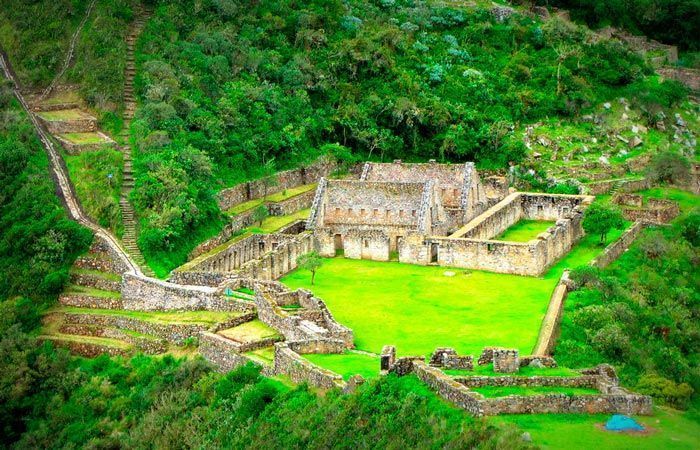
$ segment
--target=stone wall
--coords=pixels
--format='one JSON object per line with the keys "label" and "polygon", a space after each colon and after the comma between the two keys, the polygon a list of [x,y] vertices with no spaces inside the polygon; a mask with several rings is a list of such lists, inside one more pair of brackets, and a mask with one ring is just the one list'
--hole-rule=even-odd
{"label": "stone wall", "polygon": [[121,298],[117,297],[96,296],[69,292],[60,294],[59,299],[59,304],[66,306],[71,306],[83,308],[102,309],[121,309],[124,307],[124,303]]}
{"label": "stone wall", "polygon": [[369,162],[365,164],[365,168],[361,177],[362,181],[409,183],[435,181],[444,207],[460,207],[465,175],[465,166],[461,164],[415,163],[404,163],[398,160],[393,163],[379,163]]}
{"label": "stone wall", "polygon": [[183,341],[189,338],[198,336],[200,332],[210,328],[206,325],[200,324],[163,324],[122,316],[102,314],[64,313],[64,319],[66,324],[95,325],[103,327],[111,327],[133,331],[139,333],[158,337],[174,344],[181,345]]}
{"label": "stone wall", "polygon": [[249,312],[255,308],[251,303],[236,299],[228,298],[214,288],[202,286],[189,286],[179,285],[128,273],[123,275],[122,294],[123,308],[129,310],[155,311],[160,310],[205,310]]}
{"label": "stone wall", "polygon": [[86,114],[80,118],[65,120],[46,120],[40,113],[35,116],[42,123],[51,134],[74,133],[78,133],[97,132],[97,119]]}
{"label": "stone wall", "polygon": [[605,248],[603,252],[590,263],[592,265],[602,269],[606,267],[622,255],[636,239],[645,226],[642,221],[637,221],[629,228],[616,240]]}
{"label": "stone wall", "polygon": [[70,282],[75,285],[91,287],[97,289],[109,291],[119,291],[121,287],[121,280],[114,280],[90,273],[70,272]]}
{"label": "stone wall", "polygon": [[163,353],[167,350],[167,343],[165,340],[139,336],[135,336],[116,328],[104,327],[94,325],[74,324],[64,324],[59,328],[59,332],[63,334],[85,336],[109,338],[123,341],[133,345],[145,354],[153,355]]}
{"label": "stone wall", "polygon": [[297,257],[313,250],[313,237],[310,231],[295,235],[270,234],[262,235],[254,234],[234,242],[213,254],[203,255],[176,270],[178,279],[184,278],[178,273],[187,272],[236,273],[242,277],[257,278],[264,280],[274,280],[287,273],[297,267]]}
{"label": "stone wall", "polygon": [[447,401],[465,410],[475,416],[482,416],[484,412],[482,404],[483,400],[483,396],[468,389],[467,387],[448,376],[440,370],[429,366],[423,361],[416,360],[412,362],[413,371],[418,378]]}
{"label": "stone wall", "polygon": [[282,216],[292,214],[307,208],[310,208],[315,194],[315,190],[311,190],[285,200],[277,202],[267,202],[268,209],[271,216]]}
{"label": "stone wall", "polygon": [[[344,257],[352,259],[367,259],[379,261],[388,261],[390,258],[390,238],[384,231],[371,229],[365,230],[349,229],[343,237]],[[323,251],[326,256],[330,251]]]}
{"label": "stone wall", "polygon": [[541,325],[536,345],[532,352],[535,355],[542,355],[540,356],[550,355],[554,348],[563,311],[563,305],[568,292],[569,280],[569,271],[564,271],[550,298],[547,311]]}
{"label": "stone wall", "polygon": [[482,403],[483,410],[485,415],[513,414],[546,414],[550,413],[563,414],[614,414],[639,415],[649,415],[653,414],[651,398],[647,396],[628,394],[573,395],[559,394],[549,394],[545,395],[519,396],[498,397],[485,399]]}
{"label": "stone wall", "polygon": [[206,360],[213,364],[222,372],[227,372],[251,362],[257,365],[260,365],[244,355],[240,354],[238,348],[234,342],[219,335],[209,332],[202,332],[199,336],[199,351]]}
{"label": "stone wall", "polygon": [[[337,163],[331,158],[326,156],[320,158],[315,162],[307,166],[281,172],[277,172],[277,184],[268,188],[268,195],[307,184],[315,183],[322,177],[327,177],[337,169]],[[265,191],[265,184],[263,180],[254,180],[220,191],[217,196],[219,207],[223,210],[227,210],[238,204],[255,199],[262,198]]]}
{"label": "stone wall", "polygon": [[277,343],[275,346],[274,369],[274,373],[287,375],[294,383],[307,383],[312,386],[326,389],[339,388],[343,389],[346,384],[343,380],[342,376],[336,373],[318,366],[312,363],[290,348],[288,343]]}
{"label": "stone wall", "polygon": [[640,197],[639,202],[641,204],[641,196],[632,196],[628,193],[623,195],[614,197],[614,201],[619,204],[622,203],[622,213],[625,219],[633,221],[641,221],[659,224],[663,224],[669,222],[679,215],[680,211],[678,203],[672,201],[650,198],[646,200],[644,206],[630,206],[624,203],[636,200],[634,197]]}
{"label": "stone wall", "polygon": [[55,337],[45,336],[40,336],[39,339],[51,341],[55,346],[68,349],[72,354],[79,355],[84,357],[91,358],[106,354],[110,356],[127,356],[134,352],[130,349],[126,348],[122,348],[105,345],[89,342],[84,342],[59,339]]}
{"label": "stone wall", "polygon": [[112,247],[106,243],[102,237],[98,235],[94,235],[93,241],[87,254],[81,256],[74,262],[74,267],[117,274],[122,274],[128,271],[127,263],[122,259],[122,255],[114,251]]}

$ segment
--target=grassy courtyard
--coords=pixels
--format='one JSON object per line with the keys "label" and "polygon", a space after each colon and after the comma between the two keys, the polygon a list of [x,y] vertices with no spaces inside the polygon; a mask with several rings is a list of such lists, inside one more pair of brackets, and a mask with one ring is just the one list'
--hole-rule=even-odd
{"label": "grassy courtyard", "polygon": [[498,236],[494,238],[495,240],[521,242],[527,242],[536,238],[539,234],[544,232],[550,227],[555,225],[556,221],[548,221],[528,220],[524,219],[519,221]]}
{"label": "grassy courtyard", "polygon": [[[603,249],[596,244],[596,237],[587,236],[543,277],[539,278],[440,267],[336,258],[324,260],[324,265],[318,270],[314,287],[310,285],[310,273],[296,270],[280,280],[292,288],[307,288],[323,299],[339,322],[354,329],[356,348],[378,354],[384,344],[396,344],[399,355],[427,355],[440,346],[452,346],[460,353],[478,355],[484,346],[500,346],[516,348],[528,355],[535,345],[542,319],[546,311],[551,293],[565,268],[586,264]],[[609,235],[609,241],[617,238],[621,231]]]}

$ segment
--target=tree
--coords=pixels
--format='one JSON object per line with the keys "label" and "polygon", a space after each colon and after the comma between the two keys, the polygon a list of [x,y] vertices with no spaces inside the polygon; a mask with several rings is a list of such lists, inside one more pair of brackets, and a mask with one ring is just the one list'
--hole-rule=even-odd
{"label": "tree", "polygon": [[254,222],[258,222],[260,227],[261,226],[262,226],[263,221],[268,217],[269,217],[269,211],[266,205],[262,204],[261,204],[254,210],[253,214],[253,218]]}
{"label": "tree", "polygon": [[614,206],[608,205],[604,205],[600,203],[594,203],[586,210],[583,221],[583,227],[586,232],[600,235],[600,244],[605,245],[607,235],[610,230],[623,227],[624,219],[620,210]]}
{"label": "tree", "polygon": [[323,260],[316,251],[301,255],[297,259],[297,266],[303,270],[307,270],[311,272],[311,285],[313,285],[316,272],[322,265]]}
{"label": "tree", "polygon": [[276,167],[274,158],[272,158],[263,163],[263,177],[262,179],[264,188],[264,192],[263,199],[266,199],[268,194],[269,188],[276,186],[279,182],[277,175]]}
{"label": "tree", "polygon": [[686,183],[690,177],[690,162],[682,155],[672,151],[665,151],[654,156],[648,169],[649,175],[652,180],[656,182],[662,182],[672,184],[677,184],[681,185]]}

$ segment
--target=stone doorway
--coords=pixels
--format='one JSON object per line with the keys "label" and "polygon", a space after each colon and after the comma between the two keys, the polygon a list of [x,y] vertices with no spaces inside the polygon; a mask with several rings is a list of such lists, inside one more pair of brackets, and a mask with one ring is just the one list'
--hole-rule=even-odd
{"label": "stone doorway", "polygon": [[430,263],[433,264],[437,264],[438,260],[439,244],[435,243],[431,243],[430,246]]}
{"label": "stone doorway", "polygon": [[338,255],[343,253],[344,249],[343,243],[343,239],[341,234],[335,234],[334,237],[334,246],[335,254]]}

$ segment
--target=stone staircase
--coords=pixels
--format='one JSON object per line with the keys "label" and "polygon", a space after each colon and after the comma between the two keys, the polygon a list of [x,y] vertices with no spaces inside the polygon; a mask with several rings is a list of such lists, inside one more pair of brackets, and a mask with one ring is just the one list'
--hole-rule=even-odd
{"label": "stone staircase", "polygon": [[[127,143],[121,146],[124,163],[122,188],[120,202],[120,206],[124,228],[123,243],[128,252],[147,276],[155,276],[154,272],[149,268],[137,244],[137,224],[133,206],[129,200],[129,195],[134,186],[131,146]],[[134,52],[136,41],[146,22],[151,13],[140,5],[136,11],[136,16],[126,40],[127,46],[127,55],[125,71],[124,101],[125,107],[122,136],[128,140],[130,124],[136,109],[136,101],[133,84],[136,69],[135,64]]]}

